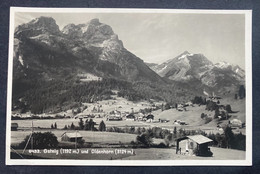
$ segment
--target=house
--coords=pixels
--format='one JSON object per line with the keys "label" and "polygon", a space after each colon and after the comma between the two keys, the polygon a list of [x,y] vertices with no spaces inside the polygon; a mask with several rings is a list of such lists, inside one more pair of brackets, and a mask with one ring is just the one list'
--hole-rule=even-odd
{"label": "house", "polygon": [[135,121],[135,116],[132,114],[130,114],[126,116],[126,120],[129,121]]}
{"label": "house", "polygon": [[61,139],[62,141],[75,142],[77,141],[78,143],[81,139],[82,141],[82,135],[81,137],[80,133],[77,132],[73,133],[68,133],[66,132],[61,135]]}
{"label": "house", "polygon": [[17,131],[18,127],[18,124],[16,123],[11,123],[11,131]]}
{"label": "house", "polygon": [[194,135],[190,136],[187,136],[180,138],[177,139],[176,142],[177,140],[176,155],[178,152],[181,153],[192,155],[194,154],[198,156],[212,156],[213,154],[208,147],[209,143],[210,143],[214,140],[212,140],[202,135]]}
{"label": "house", "polygon": [[145,119],[145,118],[144,114],[140,113],[137,115],[137,120],[140,121],[144,121]]}
{"label": "house", "polygon": [[193,106],[193,104],[190,100],[189,102],[187,102],[186,101],[185,106]]}
{"label": "house", "polygon": [[184,121],[180,120],[176,120],[175,119],[174,124],[185,125],[186,125],[188,124]]}
{"label": "house", "polygon": [[146,122],[153,122],[154,118],[154,115],[150,114],[146,116]]}
{"label": "house", "polygon": [[164,123],[166,123],[170,121],[171,120],[165,119],[159,119],[159,122]]}
{"label": "house", "polygon": [[242,121],[237,119],[234,119],[230,121],[231,128],[236,128],[239,127],[237,128],[242,128]]}
{"label": "house", "polygon": [[107,121],[122,121],[122,117],[121,116],[111,115],[107,117]]}
{"label": "house", "polygon": [[186,111],[186,109],[183,104],[178,104],[177,106],[177,110],[180,111]]}

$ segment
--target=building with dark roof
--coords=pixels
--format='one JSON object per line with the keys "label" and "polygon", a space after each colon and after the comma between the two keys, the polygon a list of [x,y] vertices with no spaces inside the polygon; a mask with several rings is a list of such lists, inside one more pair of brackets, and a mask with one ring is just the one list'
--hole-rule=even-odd
{"label": "building with dark roof", "polygon": [[135,121],[135,117],[132,113],[126,116],[126,120],[130,120]]}
{"label": "building with dark roof", "polygon": [[187,136],[180,138],[177,139],[176,155],[179,151],[179,153],[183,153],[192,155],[194,154],[198,156],[212,156],[213,154],[208,147],[209,143],[210,143],[214,140],[212,140],[202,135],[193,135],[191,136]]}
{"label": "building with dark roof", "polygon": [[18,123],[11,123],[11,131],[17,131],[18,127]]}
{"label": "building with dark roof", "polygon": [[80,133],[76,132],[78,133],[74,132],[76,133],[68,133],[66,132],[61,135],[61,140],[64,141],[74,142],[77,141],[77,142],[81,140],[83,138]]}

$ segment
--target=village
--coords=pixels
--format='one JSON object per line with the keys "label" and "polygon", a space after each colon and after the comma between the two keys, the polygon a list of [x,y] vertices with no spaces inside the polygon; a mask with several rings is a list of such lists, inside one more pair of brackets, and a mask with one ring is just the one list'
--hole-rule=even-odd
{"label": "village", "polygon": [[[245,124],[244,111],[239,108],[232,107],[233,111],[228,113],[226,106],[231,101],[222,99],[219,97],[209,97],[204,99],[216,104],[218,111],[216,116],[216,110],[209,108],[211,104],[201,103],[193,100],[193,101],[178,103],[173,106],[167,106],[167,103],[158,101],[151,101],[131,102],[115,95],[112,100],[105,100],[94,103],[83,103],[80,107],[56,114],[29,115],[17,113],[13,115],[11,130],[12,128],[12,144],[20,144],[32,131],[39,132],[49,131],[58,137],[59,144],[62,144],[71,148],[75,148],[75,142],[78,147],[97,147],[116,148],[124,147],[122,148],[139,147],[144,148],[144,145],[138,145],[137,137],[150,130],[154,131],[151,147],[163,147],[174,148],[177,155],[191,156],[195,155],[202,156],[215,156],[208,146],[213,144],[213,140],[204,135],[209,134],[223,134],[226,127],[231,127],[233,134],[245,134]],[[237,100],[235,106],[239,107],[244,104],[242,100]],[[101,123],[105,124],[105,129],[98,133]],[[88,124],[93,123],[93,127],[88,130],[84,124]],[[167,135],[176,136],[173,141]],[[177,130],[185,133],[174,133]],[[82,128],[80,128],[80,122],[82,122]],[[155,134],[159,131],[158,135]]]}

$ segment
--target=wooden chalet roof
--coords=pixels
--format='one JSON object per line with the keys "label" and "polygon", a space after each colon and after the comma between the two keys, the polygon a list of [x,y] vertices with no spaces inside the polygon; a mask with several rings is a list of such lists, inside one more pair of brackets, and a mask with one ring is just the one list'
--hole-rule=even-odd
{"label": "wooden chalet roof", "polygon": [[17,128],[18,127],[18,123],[11,123],[11,127],[16,127]]}
{"label": "wooden chalet roof", "polygon": [[75,137],[79,138],[83,138],[82,137],[80,133],[69,133],[65,132],[62,136],[66,135],[70,138],[77,138]]}
{"label": "wooden chalet roof", "polygon": [[202,135],[194,135],[192,136],[187,136],[188,138],[199,144],[202,144],[211,142],[214,141]]}
{"label": "wooden chalet roof", "polygon": [[130,114],[125,117],[127,118],[134,118],[136,117],[132,114]]}
{"label": "wooden chalet roof", "polygon": [[154,115],[150,114],[147,116],[145,117],[148,119],[154,119]]}

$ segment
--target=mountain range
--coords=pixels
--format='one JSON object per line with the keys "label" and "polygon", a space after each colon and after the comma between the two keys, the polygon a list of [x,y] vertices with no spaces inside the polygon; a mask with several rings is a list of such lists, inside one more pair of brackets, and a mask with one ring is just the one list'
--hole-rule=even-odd
{"label": "mountain range", "polygon": [[176,82],[188,83],[192,83],[197,82],[202,88],[206,88],[211,91],[219,92],[226,88],[234,88],[236,89],[238,85],[243,84],[245,79],[245,71],[237,65],[232,65],[226,62],[221,62],[214,64],[209,60],[202,54],[192,54],[185,50],[183,53],[174,58],[168,60],[160,64],[152,64],[148,63],[147,65],[158,74],[162,77],[169,79]]}
{"label": "mountain range", "polygon": [[15,54],[14,58],[15,66],[17,66],[27,75],[26,70],[30,67],[29,69],[42,78],[51,79],[56,77],[57,73],[54,75],[53,71],[67,71],[64,69],[69,68],[70,73],[82,74],[83,73],[92,73],[95,75],[102,77],[114,77],[131,81],[141,80],[156,81],[161,81],[162,79],[155,73],[139,58],[124,48],[122,41],[118,39],[118,36],[113,32],[112,28],[108,25],[100,23],[98,19],[94,19],[84,24],[75,25],[70,23],[61,30],[60,30],[54,19],[49,17],[41,17],[33,20],[28,23],[21,25],[17,27],[14,34],[15,40],[14,46]]}
{"label": "mountain range", "polygon": [[[121,81],[125,81],[127,85],[122,85],[121,91],[122,95],[132,98],[130,95],[137,95],[141,98],[146,99],[159,96],[160,99],[169,100],[180,98],[186,95],[201,94],[205,88],[209,91],[228,91],[237,89],[239,84],[244,83],[245,72],[240,67],[231,65],[225,62],[214,64],[201,54],[191,54],[186,51],[180,55],[161,64],[147,64],[141,59],[133,54],[124,47],[123,43],[114,32],[112,28],[108,25],[100,22],[99,19],[94,19],[82,24],[69,24],[60,30],[54,19],[50,17],[39,17],[27,23],[20,25],[15,29],[14,37],[13,78],[13,103],[16,105],[23,103],[23,106],[29,103],[32,105],[41,98],[45,98],[46,102],[45,105],[55,97],[63,101],[89,101],[89,98],[93,99],[94,94],[85,93],[78,96],[77,100],[72,96],[76,94],[72,90],[79,86],[80,91],[89,87],[86,82],[104,79],[114,79]],[[109,83],[115,83],[115,81],[109,81]],[[58,96],[63,96],[62,100]],[[105,89],[104,85],[101,89]]]}

